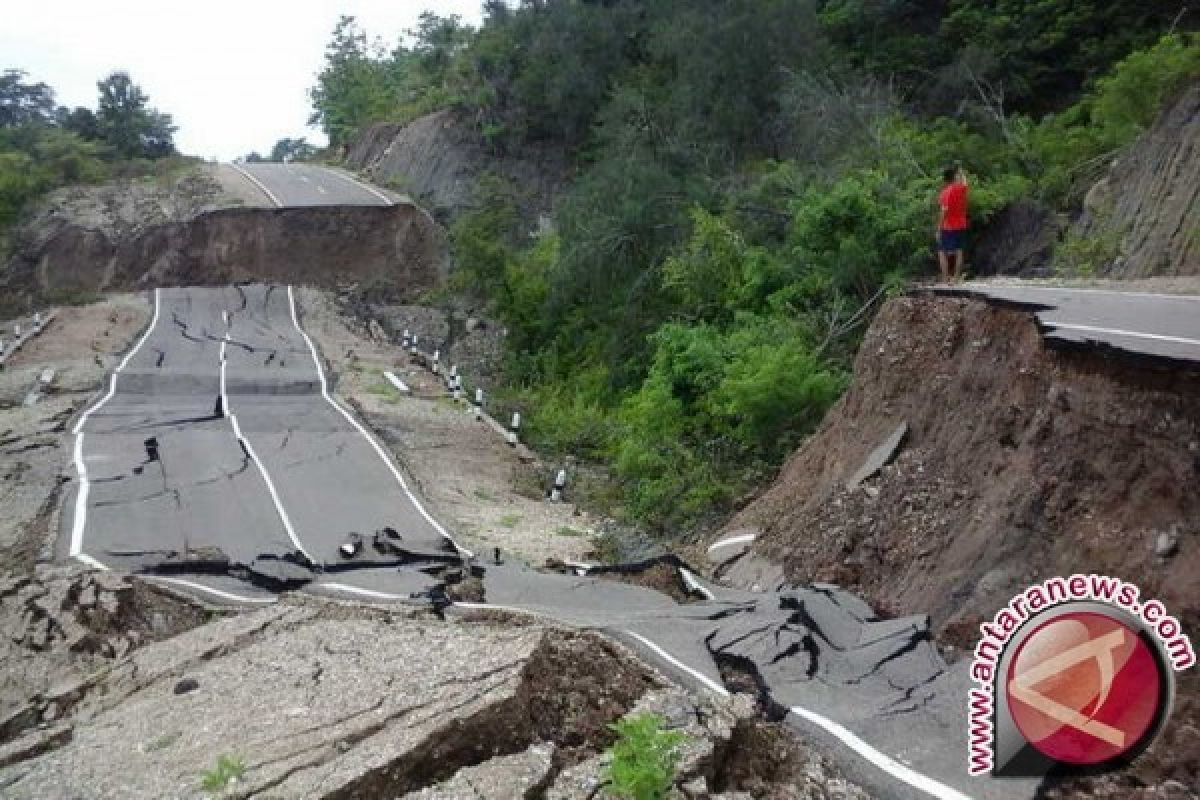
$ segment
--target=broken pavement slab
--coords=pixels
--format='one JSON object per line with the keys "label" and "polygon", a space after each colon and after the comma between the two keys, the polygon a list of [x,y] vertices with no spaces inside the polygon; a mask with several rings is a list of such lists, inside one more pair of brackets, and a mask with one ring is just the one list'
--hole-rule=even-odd
{"label": "broken pavement slab", "polygon": [[884,442],[869,454],[862,465],[846,483],[847,489],[851,490],[855,489],[877,473],[893,459],[908,433],[908,422],[902,422]]}
{"label": "broken pavement slab", "polygon": [[[143,649],[105,676],[62,722],[71,726],[70,740],[0,770],[0,784],[6,797],[187,798],[204,796],[199,779],[223,754],[240,758],[248,768],[236,787],[239,795],[336,798],[404,795],[450,781],[461,769],[485,765],[494,758],[527,753],[530,779],[540,784],[547,776],[534,767],[558,746],[602,748],[608,724],[628,711],[643,693],[661,682],[651,671],[600,637],[541,626],[505,627],[489,623],[437,622],[427,617],[309,599],[224,619]],[[196,685],[192,692],[174,694],[183,676]]]}

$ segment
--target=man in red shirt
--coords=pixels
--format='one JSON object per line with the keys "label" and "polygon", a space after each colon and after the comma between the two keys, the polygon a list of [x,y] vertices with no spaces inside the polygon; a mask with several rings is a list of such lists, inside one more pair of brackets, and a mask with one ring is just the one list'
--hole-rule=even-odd
{"label": "man in red shirt", "polygon": [[937,241],[941,278],[946,282],[957,282],[962,276],[964,264],[964,257],[963,253],[968,225],[967,213],[968,199],[968,187],[965,173],[960,167],[948,167],[943,174],[945,184],[938,197],[939,213],[935,237]]}

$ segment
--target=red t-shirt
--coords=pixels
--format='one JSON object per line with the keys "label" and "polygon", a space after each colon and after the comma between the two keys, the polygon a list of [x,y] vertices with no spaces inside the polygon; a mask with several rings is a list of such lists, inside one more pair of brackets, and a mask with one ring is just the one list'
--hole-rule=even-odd
{"label": "red t-shirt", "polygon": [[952,183],[944,188],[939,195],[939,205],[944,213],[941,228],[950,231],[965,230],[968,226],[967,212],[968,198],[968,187],[961,183]]}

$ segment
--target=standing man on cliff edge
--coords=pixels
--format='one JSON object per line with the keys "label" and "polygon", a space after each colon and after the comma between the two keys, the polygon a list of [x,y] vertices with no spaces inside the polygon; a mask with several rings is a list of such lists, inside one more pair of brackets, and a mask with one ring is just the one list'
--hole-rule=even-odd
{"label": "standing man on cliff edge", "polygon": [[968,188],[966,174],[960,167],[951,166],[944,171],[943,176],[945,184],[938,197],[939,210],[935,235],[937,241],[939,262],[942,281],[955,284],[962,278],[964,269],[964,251],[967,228]]}

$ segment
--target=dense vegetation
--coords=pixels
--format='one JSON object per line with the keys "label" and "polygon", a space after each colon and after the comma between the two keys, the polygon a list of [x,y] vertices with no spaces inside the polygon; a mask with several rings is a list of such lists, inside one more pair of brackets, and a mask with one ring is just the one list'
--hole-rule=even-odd
{"label": "dense vegetation", "polygon": [[552,232],[533,235],[520,215],[521,190],[498,179],[482,183],[477,210],[454,223],[457,287],[486,299],[509,325],[510,365],[506,400],[525,409],[538,445],[611,462],[626,512],[657,527],[689,524],[727,508],[768,473],[814,427],[845,385],[857,339],[882,295],[931,269],[934,197],[943,165],[961,161],[973,177],[973,219],[977,225],[1013,199],[1030,196],[1063,208],[1073,206],[1104,164],[1150,122],[1166,97],[1200,73],[1200,49],[1176,3],[1093,0],[525,0],[518,5],[489,0],[479,31],[430,14],[394,49],[370,43],[348,17],[338,25],[312,97],[315,113],[336,148],[372,121],[403,121],[450,106],[476,122],[499,156],[530,141],[551,142],[573,155],[578,177],[556,208]]}
{"label": "dense vegetation", "polygon": [[24,71],[9,69],[0,74],[0,237],[32,200],[53,189],[70,184],[99,182],[114,176],[142,174],[153,171],[153,163],[174,154],[173,135],[176,129],[170,116],[150,107],[148,98],[127,74],[117,71],[98,83],[98,99],[96,111],[81,106],[71,109],[56,105],[54,91],[47,84],[29,82]]}

